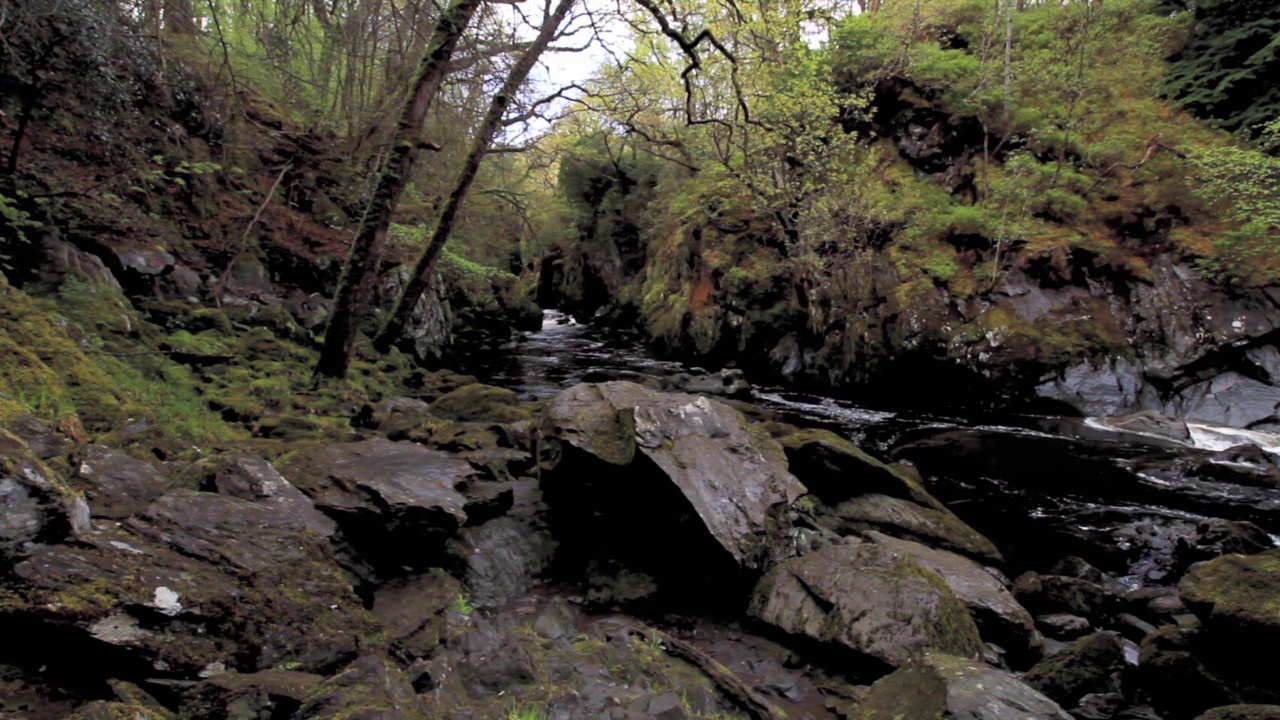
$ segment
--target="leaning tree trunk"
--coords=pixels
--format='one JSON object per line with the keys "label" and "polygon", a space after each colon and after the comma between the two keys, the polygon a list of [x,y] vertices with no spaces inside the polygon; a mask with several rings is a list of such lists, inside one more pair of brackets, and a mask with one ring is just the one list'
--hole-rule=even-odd
{"label": "leaning tree trunk", "polygon": [[374,347],[381,352],[387,352],[402,334],[419,299],[426,289],[438,258],[450,236],[457,219],[458,213],[478,172],[480,166],[502,124],[505,113],[512,99],[522,86],[542,53],[555,37],[561,25],[577,0],[560,0],[551,15],[545,18],[539,33],[510,70],[503,85],[491,100],[488,110],[474,138],[472,147],[456,180],[454,187],[438,220],[430,242],[422,254],[383,327],[374,340]]}
{"label": "leaning tree trunk", "polygon": [[376,189],[364,213],[335,294],[315,375],[337,378],[346,377],[359,320],[392,218],[418,155],[423,147],[422,124],[447,72],[449,62],[463,32],[482,0],[456,0],[445,11],[436,24],[419,69],[411,95],[401,113],[390,152],[383,165]]}

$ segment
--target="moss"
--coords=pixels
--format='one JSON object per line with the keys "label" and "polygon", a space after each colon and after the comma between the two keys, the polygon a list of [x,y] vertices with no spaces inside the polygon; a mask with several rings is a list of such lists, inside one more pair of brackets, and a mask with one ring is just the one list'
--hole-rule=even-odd
{"label": "moss", "polygon": [[530,407],[519,403],[517,394],[510,390],[476,383],[464,386],[445,394],[431,404],[429,410],[432,415],[447,420],[470,422],[509,423],[529,419],[533,416]]}
{"label": "moss", "polygon": [[1255,555],[1227,555],[1193,566],[1179,585],[1180,595],[1190,608],[1207,621],[1211,630],[1216,623],[1245,632],[1263,632],[1272,637],[1280,637],[1280,550],[1271,550]]}

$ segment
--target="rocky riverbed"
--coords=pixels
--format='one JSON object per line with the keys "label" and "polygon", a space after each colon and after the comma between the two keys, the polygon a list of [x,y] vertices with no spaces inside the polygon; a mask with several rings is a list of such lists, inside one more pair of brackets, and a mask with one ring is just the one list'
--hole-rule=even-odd
{"label": "rocky riverbed", "polygon": [[[1280,702],[1270,665],[1239,649],[1279,634],[1280,550],[1271,549],[1277,491],[1264,454],[1238,448],[1232,458],[1130,443],[1110,454],[1077,452],[1112,441],[1003,425],[958,425],[828,404],[802,429],[796,399],[760,392],[753,403],[739,377],[634,362],[556,318],[511,356],[548,360],[513,391],[459,380],[433,396],[390,398],[357,414],[358,436],[343,442],[268,438],[222,447],[193,462],[144,458],[74,437],[30,417],[4,429],[0,506],[0,718],[654,718],[1196,718],[1279,718],[1277,707],[1210,708]],[[1133,477],[1220,472],[1211,482],[1241,488],[1239,497],[1213,492],[1190,500],[1201,512],[1171,509],[1173,496],[1118,480],[1127,463]],[[565,343],[611,356],[644,383],[574,376]],[[1088,495],[1100,509],[1093,525],[1079,512]]]}

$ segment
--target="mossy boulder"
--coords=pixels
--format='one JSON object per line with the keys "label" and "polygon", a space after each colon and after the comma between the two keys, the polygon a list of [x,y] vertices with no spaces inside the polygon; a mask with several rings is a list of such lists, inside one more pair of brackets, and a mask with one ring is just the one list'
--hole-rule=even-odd
{"label": "mossy boulder", "polygon": [[752,595],[748,611],[753,617],[789,633],[849,651],[850,656],[880,670],[900,666],[913,655],[929,648],[969,658],[980,652],[982,645],[978,631],[963,603],[952,593],[943,579],[908,556],[887,546],[868,543],[851,543],[832,546],[785,562],[763,575]]}
{"label": "mossy boulder", "polygon": [[531,407],[520,403],[516,392],[506,389],[477,383],[462,386],[436,399],[430,406],[430,413],[440,419],[468,422],[501,423],[511,423],[529,419],[532,415]]}
{"label": "mossy boulder", "polygon": [[334,558],[330,545],[302,521],[273,505],[208,493],[174,490],[153,502],[144,513],[83,537],[79,544],[39,545],[13,569],[17,592],[26,604],[7,608],[35,621],[10,625],[19,642],[39,642],[41,627],[61,626],[70,658],[95,647],[111,647],[120,659],[119,678],[147,678],[157,664],[179,678],[194,678],[212,666],[254,671],[289,663],[306,670],[328,670],[355,655],[358,647],[377,630]]}
{"label": "mossy boulder", "polygon": [[868,493],[830,506],[818,504],[815,515],[818,522],[838,534],[852,535],[869,530],[876,530],[892,536],[905,538],[965,555],[985,564],[997,565],[1003,563],[1003,557],[993,543],[962,520],[949,510],[918,504],[912,501],[876,493]]}
{"label": "mossy boulder", "polygon": [[1029,612],[1016,601],[1000,579],[977,562],[955,553],[928,547],[918,543],[891,537],[872,531],[866,534],[873,541],[910,557],[921,565],[937,574],[970,612],[984,640],[998,645],[1007,651],[1010,662],[1017,666],[1024,667],[1038,660],[1041,654],[1042,639]]}
{"label": "mossy boulder", "polygon": [[1206,664],[1202,649],[1204,631],[1168,625],[1147,636],[1140,645],[1139,663],[1135,676],[1137,686],[1149,700],[1152,706],[1173,720],[1187,720],[1210,708],[1244,701],[1231,683]]}
{"label": "mossy boulder", "polygon": [[1057,704],[1008,673],[970,660],[935,652],[928,652],[873,684],[866,698],[849,717],[853,720],[989,720],[993,718],[1004,720],[1070,720],[1070,716]]}
{"label": "mossy boulder", "polygon": [[1182,601],[1205,622],[1206,629],[1215,634],[1232,635],[1244,642],[1280,642],[1280,548],[1252,555],[1228,555],[1192,566],[1178,586]]}
{"label": "mossy boulder", "polygon": [[1076,640],[1058,652],[1042,660],[1024,675],[1023,681],[1064,706],[1073,707],[1084,695],[1092,693],[1114,693],[1120,691],[1120,674],[1125,668],[1124,649],[1119,636],[1113,632],[1098,632]]}
{"label": "mossy boulder", "polygon": [[780,423],[769,423],[769,431],[785,449],[790,469],[811,492],[826,503],[835,504],[862,495],[874,493],[911,501],[938,510],[945,510],[944,506],[924,489],[919,482],[901,467],[889,465],[874,458],[846,439],[829,430],[792,428]]}

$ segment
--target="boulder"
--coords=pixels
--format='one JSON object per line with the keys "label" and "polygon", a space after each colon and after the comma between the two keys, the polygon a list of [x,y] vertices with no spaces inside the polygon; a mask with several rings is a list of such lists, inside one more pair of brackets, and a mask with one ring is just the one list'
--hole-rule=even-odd
{"label": "boulder", "polygon": [[1070,716],[1057,704],[1009,673],[969,660],[934,652],[928,652],[873,684],[864,702],[860,703],[850,717],[854,720],[923,720],[931,718],[946,718],[950,720],[1070,720]]}
{"label": "boulder", "polygon": [[1036,617],[1036,624],[1047,636],[1060,640],[1069,640],[1082,637],[1090,633],[1093,628],[1087,619],[1081,617],[1064,613],[1054,613]]}
{"label": "boulder", "polygon": [[153,463],[135,458],[121,451],[99,445],[90,445],[75,455],[75,483],[84,493],[89,505],[92,517],[118,520],[141,512],[154,500],[170,488],[171,484]]}
{"label": "boulder", "polygon": [[1146,637],[1141,644],[1138,667],[1135,676],[1138,687],[1150,701],[1151,705],[1172,720],[1186,720],[1212,707],[1242,701],[1231,685],[1203,662],[1198,646],[1202,638],[1201,631],[1167,625]]}
{"label": "boulder", "polygon": [[244,500],[273,506],[277,511],[298,521],[322,537],[331,538],[337,531],[336,523],[317,509],[309,498],[285,479],[270,462],[252,453],[235,451],[221,454],[197,463],[194,469],[185,473],[189,477],[194,475],[201,488]]}
{"label": "boulder", "polygon": [[518,396],[513,390],[476,383],[463,386],[445,394],[431,403],[429,408],[430,414],[441,419],[465,422],[502,423],[513,423],[531,418],[530,406],[520,403]]}
{"label": "boulder", "polygon": [[460,533],[453,550],[465,565],[464,577],[470,601],[478,607],[485,608],[498,607],[510,600],[525,595],[538,581],[544,571],[550,566],[556,543],[538,519],[530,517],[502,517],[475,527],[464,528]]}
{"label": "boulder", "polygon": [[1243,699],[1258,702],[1280,702],[1280,686],[1276,685],[1273,669],[1240,651],[1242,647],[1273,647],[1280,639],[1280,548],[1252,555],[1228,555],[1192,566],[1179,585],[1180,596],[1187,606],[1203,623],[1203,635],[1200,644],[1205,661],[1239,687]]}
{"label": "boulder", "polygon": [[397,651],[407,658],[428,657],[436,651],[442,638],[446,636],[447,622],[446,613],[465,597],[463,587],[458,580],[440,571],[396,579],[375,590],[372,613],[382,625]]}
{"label": "boulder", "polygon": [[77,532],[88,528],[88,511],[79,495],[67,487],[38,459],[31,453],[27,445],[15,435],[0,429],[0,566],[6,565],[23,555],[32,543],[57,543]]}
{"label": "boulder", "polygon": [[273,669],[250,674],[232,672],[222,673],[198,684],[185,693],[179,714],[180,720],[287,720],[293,716],[304,700],[323,680],[323,676],[280,669]]}
{"label": "boulder", "polygon": [[874,543],[836,545],[787,561],[765,574],[754,589],[748,612],[754,617],[786,632],[846,649],[875,668],[898,667],[920,650],[933,649],[967,657],[975,656],[982,648],[977,629],[964,606],[938,575],[923,566],[908,554]]}
{"label": "boulder", "polygon": [[1280,554],[1280,548],[1252,555],[1228,555],[1192,566],[1179,585],[1179,594],[1188,607],[1205,622],[1206,629],[1216,633],[1232,633],[1249,644],[1271,641],[1280,637]]}
{"label": "boulder", "polygon": [[1275,544],[1268,533],[1253,523],[1246,521],[1235,521],[1213,518],[1200,522],[1197,526],[1193,535],[1186,538],[1179,538],[1175,553],[1175,557],[1179,566],[1184,569],[1197,562],[1205,561],[1228,554],[1253,554],[1272,549]]}
{"label": "boulder", "polygon": [[455,487],[477,475],[470,464],[447,453],[427,449],[413,443],[376,439],[360,442],[323,445],[304,444],[276,462],[281,474],[308,496],[325,513],[336,520],[346,538],[370,560],[386,568],[429,568],[442,558],[445,542],[456,534],[467,520],[467,498]]}
{"label": "boulder", "polygon": [[[558,457],[547,457],[543,483],[549,505],[565,519],[564,527],[577,523],[581,543],[616,542],[610,551],[622,555],[654,557],[659,544],[709,567],[725,563],[747,571],[760,571],[776,538],[774,514],[801,496],[806,490],[787,470],[782,448],[764,433],[749,425],[741,413],[718,401],[684,394],[661,393],[627,381],[577,385],[555,397],[547,406],[549,433],[559,440]],[[582,526],[583,519],[594,515],[600,518],[598,526]],[[670,566],[673,555],[667,552],[660,562]]]}
{"label": "boulder", "polygon": [[994,544],[948,510],[918,504],[912,501],[870,492],[832,506],[818,505],[815,514],[817,521],[825,527],[841,535],[851,535],[870,530],[876,530],[892,536],[905,538],[965,555],[985,564],[1000,564],[1004,560]]}
{"label": "boulder", "polygon": [[428,715],[425,707],[412,686],[396,666],[385,658],[368,655],[358,659],[338,674],[325,680],[316,687],[294,717],[298,720],[347,720],[354,717],[363,720],[426,720]]}
{"label": "boulder", "polygon": [[[63,627],[63,636],[91,646],[100,642],[128,661],[120,663],[120,673],[144,672],[130,662],[182,678],[194,678],[215,668],[256,671],[287,663],[309,670],[330,669],[353,655],[375,626],[333,558],[328,543],[299,519],[281,512],[277,507],[214,494],[179,490],[163,495],[142,514],[118,526],[84,536],[75,545],[38,546],[12,571],[27,602],[25,612],[38,622],[15,626],[26,642],[37,642],[42,624]],[[75,656],[75,646],[68,646],[67,655]]]}
{"label": "boulder", "polygon": [[1124,650],[1119,636],[1113,632],[1098,632],[1076,640],[1059,652],[1040,661],[1023,676],[1023,681],[1065,707],[1073,707],[1088,693],[1115,693],[1120,691],[1120,674],[1125,668]]}
{"label": "boulder", "polygon": [[1001,580],[974,561],[954,553],[927,547],[918,543],[890,537],[874,531],[867,534],[873,541],[908,556],[924,567],[938,575],[969,611],[983,639],[1003,647],[1016,662],[1031,662],[1039,658],[1041,640],[1035,628],[1032,616],[1014,599]]}
{"label": "boulder", "polygon": [[926,491],[904,467],[889,465],[874,458],[847,440],[828,430],[800,429],[775,423],[769,427],[785,450],[791,471],[811,493],[830,506],[865,494],[878,494],[909,501],[944,512],[946,507]]}
{"label": "boulder", "polygon": [[1119,606],[1119,598],[1100,584],[1079,578],[1057,575],[1042,575],[1032,572],[1027,572],[1017,578],[1013,586],[1013,596],[1028,610],[1038,615],[1044,615],[1064,613],[1083,617],[1095,623],[1111,615]]}

